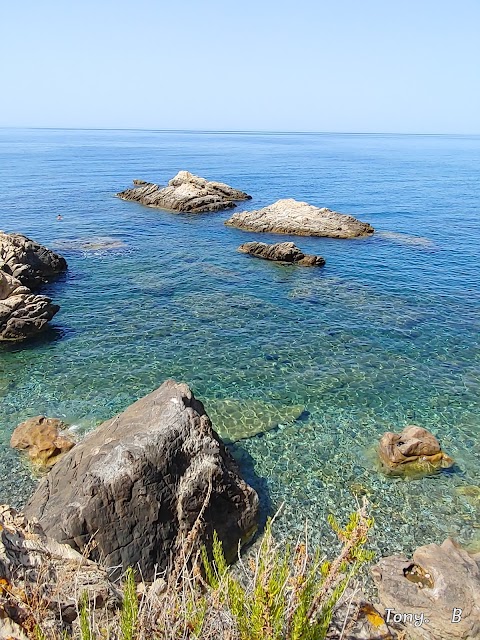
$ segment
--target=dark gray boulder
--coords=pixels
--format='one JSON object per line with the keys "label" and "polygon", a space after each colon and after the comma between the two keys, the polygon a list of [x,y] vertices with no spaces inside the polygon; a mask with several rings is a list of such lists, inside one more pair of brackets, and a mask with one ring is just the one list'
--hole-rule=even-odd
{"label": "dark gray boulder", "polygon": [[123,191],[117,194],[120,199],[135,201],[147,206],[161,208],[179,212],[197,213],[223,210],[232,208],[236,206],[234,201],[252,199],[249,195],[223,183],[208,181],[202,177],[196,176],[186,171],[180,171],[174,178],[170,180],[167,187],[161,188],[156,184],[146,182],[142,180],[134,180],[134,188]]}
{"label": "dark gray boulder", "polygon": [[257,493],[240,477],[237,465],[215,432],[201,402],[195,399],[187,385],[167,380],[160,388],[131,405],[126,411],[101,425],[65,455],[42,481],[25,509],[26,517],[37,517],[47,535],[80,551],[94,538],[96,545],[92,559],[102,558],[108,567],[140,566],[144,579],[152,579],[157,564],[159,570],[169,570],[177,553],[204,506],[204,511],[199,524],[198,541],[209,544],[215,529],[222,541],[227,556],[234,558],[239,541],[246,541],[255,531],[259,505]]}
{"label": "dark gray boulder", "polygon": [[35,294],[17,279],[0,269],[0,341],[21,341],[31,337],[43,330],[59,309],[58,305],[52,304],[51,299],[45,296]]}
{"label": "dark gray boulder", "polygon": [[320,256],[304,254],[293,242],[287,242],[272,244],[263,243],[254,241],[245,243],[240,246],[238,250],[263,259],[292,264],[293,263],[305,266],[323,266],[326,260]]}
{"label": "dark gray boulder", "polygon": [[0,269],[12,276],[31,289],[35,288],[57,276],[67,270],[67,263],[63,257],[25,236],[21,234],[0,232]]}

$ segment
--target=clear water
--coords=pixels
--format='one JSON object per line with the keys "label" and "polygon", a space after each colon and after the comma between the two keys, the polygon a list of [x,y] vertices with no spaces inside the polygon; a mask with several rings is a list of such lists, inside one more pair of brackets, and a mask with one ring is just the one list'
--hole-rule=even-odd
{"label": "clear water", "polygon": [[[0,130],[0,229],[22,232],[63,253],[71,266],[66,278],[45,288],[62,307],[50,331],[27,345],[0,347],[0,499],[21,506],[35,482],[8,443],[14,425],[34,414],[61,416],[85,432],[171,377],[190,383],[224,437],[237,442],[231,446],[247,477],[260,489],[266,509],[285,503],[279,530],[294,535],[308,518],[315,541],[328,537],[326,517],[331,510],[341,518],[355,507],[356,494],[368,494],[376,521],[374,546],[381,553],[399,552],[452,535],[464,543],[475,543],[479,530],[478,463],[479,459],[480,285],[479,272],[480,138],[371,135],[228,134],[109,131]],[[281,197],[292,197],[352,214],[373,224],[378,233],[371,238],[353,241],[261,236],[223,226],[229,214],[177,215],[118,200],[112,196],[138,178],[164,183],[181,168],[231,184],[255,196],[238,208],[261,207]],[[372,450],[384,430],[398,430],[412,422],[433,430],[456,463],[454,470],[415,481],[386,478],[379,473]],[[239,244],[251,239],[295,241],[304,251],[323,255],[328,261],[324,269],[279,266],[235,252]],[[115,242],[112,248],[83,250],[82,243],[100,238]]]}

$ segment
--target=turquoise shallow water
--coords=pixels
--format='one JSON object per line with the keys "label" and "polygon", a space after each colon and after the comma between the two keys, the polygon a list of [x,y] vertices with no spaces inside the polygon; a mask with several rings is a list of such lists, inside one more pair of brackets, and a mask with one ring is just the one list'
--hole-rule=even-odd
{"label": "turquoise shallow water", "polygon": [[[45,288],[62,307],[49,332],[27,345],[0,347],[0,499],[21,506],[35,481],[7,442],[16,423],[38,413],[64,417],[84,433],[171,377],[190,383],[224,437],[237,441],[231,449],[272,509],[285,502],[279,531],[297,533],[308,518],[314,540],[329,539],[325,518],[331,510],[340,517],[353,509],[357,492],[368,494],[376,521],[374,545],[379,552],[409,551],[415,546],[453,535],[466,544],[478,541],[480,502],[476,495],[464,495],[465,486],[479,485],[480,287],[479,282],[480,138],[368,135],[225,134],[120,131],[0,130],[0,229],[23,232],[66,256],[70,267],[67,277]],[[352,214],[374,225],[378,232],[371,238],[353,241],[258,235],[224,227],[229,212],[190,216],[150,209],[111,197],[137,178],[164,183],[181,168],[233,185],[255,196],[238,209],[261,207],[281,197],[292,197]],[[412,422],[433,430],[457,464],[453,470],[412,482],[385,478],[378,472],[371,450],[384,430],[398,430]],[[284,267],[236,253],[239,243],[253,239],[294,241],[306,252],[322,254],[328,261],[324,269]],[[100,238],[116,242],[115,248],[85,251],[81,243]]]}

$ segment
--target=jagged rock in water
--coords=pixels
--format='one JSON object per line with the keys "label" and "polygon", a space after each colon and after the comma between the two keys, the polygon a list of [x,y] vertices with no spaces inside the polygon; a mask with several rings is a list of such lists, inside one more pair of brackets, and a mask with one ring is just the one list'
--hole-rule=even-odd
{"label": "jagged rock in water", "polygon": [[[457,546],[451,539],[447,539],[441,545],[431,544],[417,548],[411,560],[401,556],[384,557],[371,571],[378,590],[378,597],[386,611],[384,616],[387,622],[400,622],[400,618],[407,616],[403,621],[409,639],[416,640],[474,640],[480,637],[480,560]],[[414,620],[423,621],[415,626]]]}
{"label": "jagged rock in water", "polygon": [[234,558],[238,543],[247,539],[255,532],[259,505],[257,493],[241,479],[237,465],[215,432],[201,402],[195,399],[187,385],[167,380],[160,388],[131,405],[126,411],[101,425],[63,457],[41,482],[25,510],[27,517],[37,517],[48,536],[82,551],[93,536],[96,544],[94,559],[101,556],[109,567],[139,566],[145,579],[153,578],[156,564],[159,570],[168,570],[205,504],[197,541],[209,545],[215,529],[222,541],[227,557]]}
{"label": "jagged rock in water", "polygon": [[304,254],[293,242],[289,242],[270,244],[259,242],[248,242],[241,245],[238,250],[263,259],[292,264],[293,263],[304,266],[323,266],[326,260],[320,256]]}
{"label": "jagged rock in water", "polygon": [[33,294],[29,288],[22,285],[19,280],[0,269],[0,341],[19,341],[27,339],[41,331],[59,310],[59,306],[51,303],[51,299],[42,295]]}
{"label": "jagged rock in water", "polygon": [[60,420],[55,418],[48,418],[44,416],[37,416],[27,420],[16,427],[11,437],[10,443],[11,447],[26,452],[34,465],[40,468],[50,468],[60,460],[76,443],[67,435],[63,432],[67,429],[67,425]]}
{"label": "jagged rock in water", "polygon": [[59,275],[67,270],[67,264],[64,258],[22,234],[0,232],[0,269],[17,279],[24,285],[33,289]]}
{"label": "jagged rock in water", "polygon": [[148,206],[161,208],[179,212],[197,213],[222,210],[232,208],[236,206],[234,201],[252,199],[249,195],[222,183],[208,181],[201,177],[196,176],[186,171],[180,171],[174,178],[170,180],[167,187],[162,188],[155,184],[139,180],[134,180],[134,188],[118,193],[117,197],[122,199],[135,201]]}
{"label": "jagged rock in water", "polygon": [[345,239],[372,235],[375,231],[368,223],[362,222],[351,216],[338,213],[326,208],[319,208],[304,202],[300,202],[293,199],[282,199],[262,209],[235,213],[225,224],[231,226],[250,231],[279,233],[306,236],[319,236]]}
{"label": "jagged rock in water", "polygon": [[379,443],[378,451],[380,459],[384,468],[388,473],[403,474],[418,474],[427,473],[440,468],[447,468],[453,465],[454,461],[441,450],[440,444],[435,436],[425,429],[415,425],[409,425],[399,434],[388,432],[383,435]]}
{"label": "jagged rock in water", "polygon": [[0,627],[10,628],[21,636],[18,629],[32,629],[34,621],[31,614],[31,606],[37,603],[42,610],[42,625],[44,630],[49,630],[53,637],[58,637],[63,625],[70,623],[76,618],[82,595],[86,592],[90,607],[95,608],[103,607],[116,608],[121,604],[122,595],[110,581],[106,570],[95,563],[88,560],[69,546],[61,544],[48,537],[38,523],[30,520],[7,505],[0,505]]}

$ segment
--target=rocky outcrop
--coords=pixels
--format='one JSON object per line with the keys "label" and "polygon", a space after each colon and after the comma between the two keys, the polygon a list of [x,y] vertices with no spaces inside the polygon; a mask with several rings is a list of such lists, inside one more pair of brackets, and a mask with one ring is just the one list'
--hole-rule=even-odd
{"label": "rocky outcrop", "polygon": [[0,269],[0,341],[20,341],[28,338],[41,331],[59,310],[59,306],[52,303],[49,297],[33,294],[30,289],[22,285],[20,281]]}
{"label": "rocky outcrop", "polygon": [[33,289],[59,275],[67,270],[67,264],[64,258],[22,234],[0,232],[0,269],[18,280],[27,287]]}
{"label": "rocky outcrop", "polygon": [[30,460],[35,466],[44,469],[51,468],[66,453],[72,449],[75,444],[74,440],[64,433],[68,426],[60,420],[55,418],[48,418],[44,416],[38,416],[29,419],[16,427],[11,437],[10,443],[11,447],[26,452]]}
{"label": "rocky outcrop", "polygon": [[250,231],[279,233],[306,236],[317,236],[346,239],[367,236],[374,233],[374,229],[368,223],[362,222],[351,216],[338,213],[326,208],[320,208],[292,199],[282,199],[269,206],[258,210],[235,213],[225,224],[231,226]]}
{"label": "rocky outcrop", "polygon": [[117,197],[122,199],[135,201],[147,206],[161,208],[179,212],[199,213],[223,210],[232,208],[236,206],[234,201],[252,199],[249,195],[222,183],[209,181],[185,171],[180,171],[174,178],[170,180],[167,187],[162,188],[155,184],[139,180],[134,180],[134,188],[118,193]]}
{"label": "rocky outcrop", "polygon": [[385,610],[384,618],[389,623],[402,623],[407,632],[406,637],[412,640],[474,640],[480,638],[480,561],[457,546],[450,538],[440,545],[432,544],[417,548],[411,560],[401,556],[391,556],[383,559],[371,570],[378,590],[378,596]]}
{"label": "rocky outcrop", "polygon": [[440,444],[435,436],[425,429],[415,425],[409,425],[399,434],[388,432],[383,435],[380,441],[378,449],[379,457],[386,472],[399,474],[408,473],[427,473],[440,468],[447,468],[453,465],[454,461],[441,450]]}
{"label": "rocky outcrop", "polygon": [[289,242],[270,244],[259,242],[249,242],[241,245],[238,250],[243,253],[247,253],[254,256],[268,260],[291,264],[296,264],[304,266],[323,266],[326,260],[320,256],[304,254],[293,242]]}
{"label": "rocky outcrop", "polygon": [[66,454],[43,480],[24,511],[27,517],[37,517],[48,536],[82,551],[93,537],[96,546],[92,558],[102,557],[108,567],[139,566],[145,579],[151,579],[157,564],[159,570],[168,570],[184,540],[202,512],[201,518],[197,523],[199,541],[209,544],[215,529],[223,543],[226,555],[232,557],[236,554],[238,542],[249,538],[255,530],[258,511],[258,497],[254,490],[240,478],[237,465],[216,434],[201,402],[195,399],[187,385],[168,380],[160,388],[133,404],[123,413],[104,423]]}
{"label": "rocky outcrop", "polygon": [[68,545],[63,545],[46,536],[39,524],[28,520],[7,505],[0,505],[0,627],[11,631],[13,637],[23,638],[23,630],[34,631],[35,623],[41,622],[34,615],[41,613],[42,630],[50,631],[53,637],[61,637],[54,634],[76,619],[79,607],[79,600],[86,592],[90,608],[117,608],[121,603],[121,594],[110,581],[105,569],[86,559]]}

